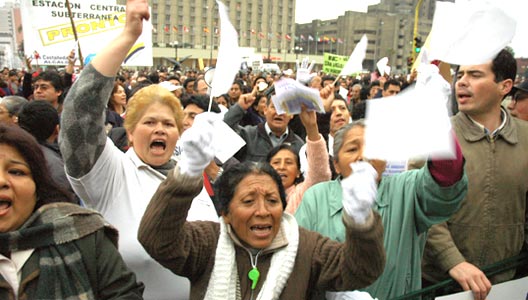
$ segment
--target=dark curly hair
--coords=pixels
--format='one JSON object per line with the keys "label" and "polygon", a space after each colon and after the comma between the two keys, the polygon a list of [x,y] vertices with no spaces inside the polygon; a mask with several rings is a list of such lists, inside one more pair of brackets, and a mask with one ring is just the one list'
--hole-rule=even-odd
{"label": "dark curly hair", "polygon": [[223,216],[229,213],[229,205],[234,195],[239,183],[246,177],[250,175],[269,175],[275,182],[278,188],[282,204],[284,210],[286,206],[286,194],[280,177],[276,171],[267,163],[259,162],[260,163],[248,162],[245,162],[236,164],[224,171],[222,175],[215,181],[214,186],[215,195],[216,199],[220,205],[220,211]]}

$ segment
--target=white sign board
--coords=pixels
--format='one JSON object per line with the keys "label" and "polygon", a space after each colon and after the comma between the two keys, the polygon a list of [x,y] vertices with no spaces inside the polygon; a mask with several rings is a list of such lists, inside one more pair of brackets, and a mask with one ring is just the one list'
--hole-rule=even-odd
{"label": "white sign board", "polygon": [[[77,49],[74,34],[65,1],[49,1],[21,0],[21,9],[25,56],[33,58],[33,62],[42,65],[67,65],[67,57],[72,49]],[[109,1],[98,0],[70,0],[70,6],[71,14],[73,18],[83,57],[89,59],[94,57],[103,47],[111,42],[122,30],[126,21],[125,6],[113,4]],[[143,33],[138,39],[126,57],[124,65],[131,66],[149,66],[153,65],[152,56],[152,26],[150,22],[144,21]]]}

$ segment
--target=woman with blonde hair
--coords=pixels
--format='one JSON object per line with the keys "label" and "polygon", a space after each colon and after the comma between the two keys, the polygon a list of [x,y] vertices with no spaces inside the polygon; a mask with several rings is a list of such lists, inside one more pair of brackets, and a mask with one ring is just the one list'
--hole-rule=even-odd
{"label": "woman with blonde hair", "polygon": [[[145,87],[136,92],[129,101],[124,125],[130,146],[125,153],[118,149],[105,134],[103,113],[114,84],[114,79],[125,57],[142,32],[143,20],[149,18],[148,4],[146,0],[128,0],[126,10],[126,23],[122,33],[95,57],[72,87],[64,104],[60,140],[61,152],[64,158],[66,172],[74,190],[88,206],[101,212],[106,219],[120,231],[120,250],[126,263],[145,284],[145,299],[188,299],[189,291],[189,283],[187,279],[176,276],[157,263],[146,253],[137,240],[137,230],[142,216],[152,196],[160,183],[165,179],[167,174],[176,164],[171,157],[182,128],[183,113],[180,102],[173,93],[156,84]],[[216,215],[213,204],[198,202],[193,208],[198,216],[207,215]]]}

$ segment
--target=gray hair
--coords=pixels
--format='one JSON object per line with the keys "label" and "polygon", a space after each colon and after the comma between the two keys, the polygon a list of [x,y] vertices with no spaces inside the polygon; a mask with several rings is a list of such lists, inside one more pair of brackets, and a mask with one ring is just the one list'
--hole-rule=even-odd
{"label": "gray hair", "polygon": [[10,116],[14,116],[13,115],[17,116],[21,109],[24,104],[28,103],[28,100],[23,97],[19,96],[7,96],[0,99],[0,104],[3,104],[6,108],[7,109]]}
{"label": "gray hair", "polygon": [[333,157],[336,162],[340,160],[339,159],[338,154],[343,145],[346,134],[353,128],[359,126],[364,128],[366,126],[364,121],[363,119],[359,119],[343,126],[335,133],[333,147]]}

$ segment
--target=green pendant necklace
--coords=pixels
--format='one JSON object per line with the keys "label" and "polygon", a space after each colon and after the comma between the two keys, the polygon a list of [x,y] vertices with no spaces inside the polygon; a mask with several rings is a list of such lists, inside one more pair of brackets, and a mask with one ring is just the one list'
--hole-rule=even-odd
{"label": "green pendant necklace", "polygon": [[260,276],[260,273],[256,267],[254,267],[248,272],[248,276],[249,278],[252,282],[251,288],[253,291],[256,287],[258,280]]}
{"label": "green pendant necklace", "polygon": [[255,256],[255,258],[253,258],[253,256],[250,252],[250,260],[252,268],[248,273],[248,277],[252,282],[251,289],[253,290],[255,289],[259,279],[260,275],[260,273],[258,269],[257,270],[257,265],[258,257],[260,253],[260,250]]}

